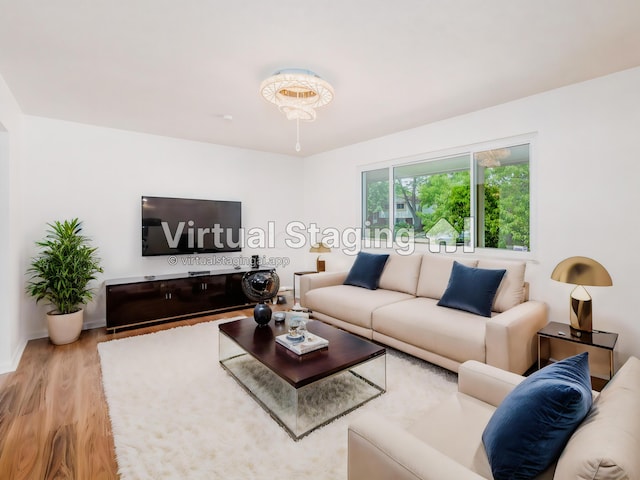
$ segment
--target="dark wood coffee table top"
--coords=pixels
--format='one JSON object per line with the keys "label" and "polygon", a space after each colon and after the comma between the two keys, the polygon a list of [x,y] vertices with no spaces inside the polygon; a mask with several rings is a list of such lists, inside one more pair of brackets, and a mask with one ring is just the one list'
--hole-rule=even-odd
{"label": "dark wood coffee table top", "polygon": [[258,326],[252,317],[218,325],[220,332],[233,340],[246,351],[294,387],[299,388],[306,385],[386,353],[385,348],[317,320],[308,320],[307,331],[329,340],[329,347],[305,354],[299,355],[276,343],[275,337],[288,332],[285,323],[275,324],[272,320],[267,326]]}

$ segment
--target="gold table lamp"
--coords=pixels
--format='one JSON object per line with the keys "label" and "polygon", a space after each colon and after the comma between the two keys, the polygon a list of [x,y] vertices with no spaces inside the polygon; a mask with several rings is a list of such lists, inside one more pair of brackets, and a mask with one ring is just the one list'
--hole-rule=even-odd
{"label": "gold table lamp", "polygon": [[570,294],[570,324],[572,333],[576,336],[580,337],[582,332],[592,332],[592,299],[584,287],[584,285],[591,286],[612,286],[612,280],[606,269],[598,262],[587,257],[577,256],[570,257],[562,261],[556,266],[551,275],[552,279],[560,282],[577,285]]}
{"label": "gold table lamp", "polygon": [[321,242],[317,244],[313,244],[309,251],[309,252],[313,253],[317,253],[319,254],[316,261],[316,268],[317,272],[325,272],[325,261],[320,259],[322,253],[330,253],[331,249],[323,243]]}

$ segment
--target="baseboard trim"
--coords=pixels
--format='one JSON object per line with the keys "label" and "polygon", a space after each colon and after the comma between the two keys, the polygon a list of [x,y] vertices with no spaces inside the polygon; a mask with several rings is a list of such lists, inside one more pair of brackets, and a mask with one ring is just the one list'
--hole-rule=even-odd
{"label": "baseboard trim", "polygon": [[102,319],[91,320],[93,321],[85,322],[83,325],[83,330],[87,330],[91,329],[98,328],[106,327],[106,318],[100,318]]}
{"label": "baseboard trim", "polygon": [[[46,328],[38,331],[29,333],[26,339],[22,341],[20,345],[16,350],[10,362],[0,364],[0,374],[15,372],[26,347],[29,341],[32,340],[49,337]],[[106,318],[102,318],[83,323],[83,331],[96,328],[106,327]]]}
{"label": "baseboard trim", "polygon": [[14,354],[12,358],[11,362],[0,364],[0,374],[10,373],[15,371],[20,361],[26,347],[28,340],[23,340],[19,345]]}

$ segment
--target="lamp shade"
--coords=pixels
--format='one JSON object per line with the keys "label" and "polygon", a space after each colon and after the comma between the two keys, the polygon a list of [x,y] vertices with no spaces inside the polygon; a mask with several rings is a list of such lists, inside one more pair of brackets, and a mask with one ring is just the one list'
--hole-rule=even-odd
{"label": "lamp shade", "polygon": [[551,275],[551,279],[561,282],[570,284],[592,286],[612,286],[612,280],[606,269],[598,262],[588,257],[574,256],[566,259],[562,261],[556,266]]}
{"label": "lamp shade", "polygon": [[318,244],[313,244],[310,249],[309,252],[314,253],[327,253],[331,252],[331,249],[323,243],[322,242]]}

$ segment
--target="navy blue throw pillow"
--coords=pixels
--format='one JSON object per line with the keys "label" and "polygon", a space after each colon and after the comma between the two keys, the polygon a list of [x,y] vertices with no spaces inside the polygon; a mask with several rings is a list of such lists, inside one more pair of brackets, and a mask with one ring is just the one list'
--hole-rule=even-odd
{"label": "navy blue throw pillow", "polygon": [[524,380],[509,393],[493,414],[483,433],[482,438],[492,471],[495,480],[512,479],[532,479],[541,473],[558,458],[572,434],[591,409],[592,403],[592,395],[588,359],[588,353],[585,352],[552,364],[534,373]]}
{"label": "navy blue throw pillow", "polygon": [[355,261],[351,268],[347,277],[344,282],[345,285],[351,285],[374,290],[378,288],[380,277],[389,256],[388,254],[372,254],[364,252],[359,252]]}
{"label": "navy blue throw pillow", "polygon": [[484,269],[469,267],[454,261],[448,285],[437,305],[465,311],[487,317],[491,317],[491,310],[495,296],[506,270]]}

